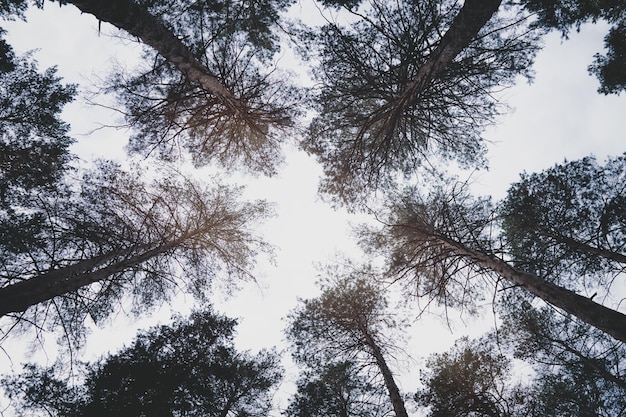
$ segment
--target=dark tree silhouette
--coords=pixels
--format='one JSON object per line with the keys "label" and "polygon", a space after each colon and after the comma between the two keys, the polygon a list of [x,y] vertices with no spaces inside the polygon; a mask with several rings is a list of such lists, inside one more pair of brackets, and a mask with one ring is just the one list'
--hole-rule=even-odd
{"label": "dark tree silhouette", "polygon": [[35,62],[30,62],[25,58],[10,57],[8,70],[0,73],[0,129],[2,133],[0,137],[0,234],[2,238],[0,245],[0,258],[23,251],[23,247],[36,238],[43,221],[40,214],[31,211],[30,206],[38,197],[54,190],[62,177],[67,172],[72,156],[69,151],[69,146],[73,141],[68,135],[69,126],[60,119],[60,114],[64,106],[73,99],[76,87],[62,85],[54,67],[40,73]]}
{"label": "dark tree silhouette", "polygon": [[621,341],[626,341],[626,315],[603,305],[564,286],[556,284],[551,276],[539,276],[533,272],[519,269],[503,258],[502,253],[506,248],[495,246],[493,210],[489,200],[471,198],[464,186],[452,187],[439,185],[425,197],[417,188],[411,188],[393,202],[383,232],[364,236],[364,242],[375,250],[382,250],[389,258],[389,273],[410,281],[416,295],[427,295],[448,306],[465,306],[475,302],[480,295],[502,279],[559,308]]}
{"label": "dark tree silhouette", "polygon": [[297,391],[292,397],[285,414],[290,417],[378,417],[383,416],[390,411],[390,407],[385,399],[385,394],[381,387],[370,382],[368,377],[361,372],[359,363],[351,361],[343,361],[315,365],[301,374],[297,384]]}
{"label": "dark tree silhouette", "polygon": [[[534,307],[526,296],[518,291],[508,297],[516,298],[518,302],[502,302],[500,308],[503,319],[502,338],[514,347],[516,356],[540,366],[562,368],[584,368],[589,380],[603,380],[607,393],[617,391],[619,396],[626,392],[626,374],[623,369],[626,358],[626,349],[623,343],[616,341],[600,331],[576,319],[559,315],[548,307]],[[597,382],[600,386],[603,382]]]}
{"label": "dark tree silhouette", "polygon": [[388,2],[380,0],[371,0],[359,9],[346,9],[354,23],[348,26],[330,22],[315,33],[307,33],[306,52],[320,62],[314,73],[320,86],[316,96],[319,114],[313,119],[303,148],[317,157],[324,167],[325,175],[321,189],[339,201],[350,204],[365,192],[391,185],[399,175],[413,176],[426,159],[455,159],[466,165],[480,165],[483,161],[482,129],[499,113],[499,106],[492,93],[512,84],[516,76],[527,73],[536,49],[534,35],[528,32],[523,17],[514,22],[493,15],[500,5],[499,1],[467,1],[461,8],[457,2],[421,1]]}
{"label": "dark tree silhouette", "polygon": [[488,336],[472,342],[466,338],[458,340],[450,351],[434,354],[427,360],[426,369],[422,373],[421,383],[425,386],[416,393],[415,398],[420,407],[428,408],[430,417],[456,416],[461,417],[477,416],[492,417],[510,417],[524,415],[519,411],[527,393],[523,386],[511,382],[512,371],[509,358],[499,353],[493,338]]}
{"label": "dark tree silhouette", "polygon": [[[500,328],[497,333],[490,333],[477,340],[459,339],[448,352],[434,354],[430,357],[422,374],[422,385],[415,397],[418,404],[426,410],[431,417],[443,416],[476,417],[538,417],[542,416],[561,417],[591,416],[602,417],[621,415],[626,405],[623,389],[618,385],[600,376],[596,370],[580,361],[561,362],[563,356],[554,352],[545,356],[543,342],[524,345],[522,340],[516,340],[520,330],[517,326]],[[509,354],[511,346],[516,346],[527,353],[515,352],[519,358],[527,359],[530,363],[515,362]],[[532,363],[532,372],[522,376],[514,374],[515,367],[528,371]]]}
{"label": "dark tree silhouette", "polygon": [[622,271],[626,265],[626,184],[624,180],[626,173],[626,155],[608,159],[602,166],[592,157],[564,163],[536,174],[523,174],[520,181],[512,185],[501,205],[502,224],[510,255],[517,266],[537,274],[553,276],[557,279],[579,280],[586,275],[592,276],[596,287],[602,275],[611,280],[614,275]]}
{"label": "dark tree silhouette", "polygon": [[609,32],[604,39],[605,54],[598,53],[594,55],[594,61],[589,67],[589,72],[595,75],[600,82],[599,92],[606,94],[618,94],[626,89],[626,20],[623,11],[626,7],[624,0],[602,0],[598,1],[586,0],[567,1],[547,0],[524,0],[520,2],[525,8],[534,13],[537,18],[535,25],[543,28],[559,30],[565,38],[572,29],[578,30],[583,23],[603,21],[611,25]]}
{"label": "dark tree silhouette", "polygon": [[271,395],[282,375],[277,354],[270,351],[263,351],[256,355],[236,351],[233,345],[233,334],[236,321],[210,312],[194,312],[189,319],[177,318],[171,325],[156,327],[140,334],[130,346],[95,363],[87,364],[84,381],[74,386],[56,376],[52,368],[44,369],[32,365],[27,366],[23,374],[13,378],[4,378],[3,384],[10,398],[17,403],[17,411],[28,415],[65,416],[125,416],[129,417],[152,416],[204,416],[221,417],[266,415],[271,406]]}
{"label": "dark tree silhouette", "polygon": [[186,0],[141,1],[125,0],[105,1],[65,1],[138,38],[152,49],[146,53],[145,62],[152,63],[139,74],[129,75],[120,72],[111,77],[109,90],[116,92],[123,106],[127,122],[134,130],[129,149],[143,154],[154,153],[168,159],[177,158],[182,151],[190,151],[196,166],[215,161],[230,169],[238,165],[254,172],[271,174],[281,159],[280,144],[284,137],[284,130],[293,126],[300,94],[266,66],[267,61],[278,48],[272,29],[280,12],[290,4],[291,0],[265,0],[258,2],[231,0],[209,3]]}

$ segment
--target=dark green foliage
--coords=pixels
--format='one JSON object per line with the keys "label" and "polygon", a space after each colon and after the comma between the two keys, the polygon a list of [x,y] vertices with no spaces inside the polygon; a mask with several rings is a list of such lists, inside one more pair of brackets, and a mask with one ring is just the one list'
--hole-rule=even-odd
{"label": "dark green foliage", "polygon": [[594,63],[589,67],[589,71],[595,75],[599,80],[601,85],[598,91],[605,94],[617,93],[618,94],[622,91],[626,91],[626,21],[622,21],[611,28],[608,34],[605,38],[606,55],[594,54]]}
{"label": "dark green foliage", "polygon": [[523,174],[520,181],[512,185],[500,208],[503,218],[503,228],[509,252],[516,266],[555,281],[587,289],[591,293],[599,286],[606,285],[613,275],[623,270],[626,259],[626,155],[608,159],[604,165],[600,165],[592,156],[575,161],[567,162],[536,174]]}
{"label": "dark green foliage", "polygon": [[66,381],[58,379],[51,370],[29,366],[21,376],[2,381],[9,396],[19,404],[19,411],[22,415],[83,416],[87,417],[110,416],[130,417],[151,416],[209,416],[217,417],[266,415],[271,405],[271,391],[280,380],[282,375],[277,354],[270,351],[263,351],[256,355],[236,351],[233,345],[233,337],[235,321],[209,312],[196,312],[188,319],[177,318],[172,325],[156,327],[138,336],[132,345],[96,363],[86,365],[87,370],[84,381],[76,386],[68,386]]}
{"label": "dark green foliage", "polygon": [[557,29],[566,35],[572,28],[578,29],[580,25],[588,21],[595,22],[601,19],[605,19],[610,22],[615,22],[620,19],[625,6],[624,0],[575,0],[571,1],[555,0],[523,0],[523,5],[534,13],[537,18],[537,25]]}
{"label": "dark green foliage", "polygon": [[14,412],[19,417],[31,417],[44,414],[35,411],[41,409],[46,409],[50,412],[54,411],[54,416],[65,417],[79,417],[77,409],[85,406],[85,390],[81,387],[69,386],[67,382],[57,378],[53,367],[43,368],[33,364],[26,364],[23,368],[22,374],[18,377],[10,378],[4,377],[1,382],[7,396],[20,404]]}
{"label": "dark green foliage", "polygon": [[626,90],[626,38],[625,32],[626,22],[624,12],[626,8],[626,2],[622,0],[576,0],[572,1],[554,0],[525,0],[521,3],[538,17],[536,26],[560,30],[565,37],[572,28],[579,29],[581,24],[588,22],[606,21],[612,26],[605,40],[606,55],[596,54],[594,62],[589,68],[590,73],[596,75],[600,82],[599,92],[606,94],[619,93]]}
{"label": "dark green foliage", "polygon": [[505,417],[519,415],[515,413],[524,400],[524,393],[521,387],[510,384],[511,366],[509,359],[497,351],[497,347],[492,339],[486,337],[476,341],[470,341],[466,338],[459,340],[449,352],[432,355],[426,364],[428,370],[422,373],[422,382],[425,387],[414,396],[420,407],[429,408],[429,417],[445,417],[449,416],[462,417],[478,416],[493,417]]}
{"label": "dark green foliage", "polygon": [[604,381],[578,365],[574,365],[557,372],[552,369],[547,370],[536,379],[532,394],[529,401],[527,415],[553,417],[611,417],[623,415],[625,405],[624,398],[624,391],[617,391],[612,387],[608,386]]}
{"label": "dark green foliage", "polygon": [[0,143],[0,172],[2,176],[0,180],[0,199],[5,203],[16,194],[37,188],[52,186],[61,176],[70,158],[68,147],[73,141],[67,136],[69,126],[59,119],[60,114],[64,105],[70,102],[75,94],[75,86],[62,86],[54,68],[49,69],[42,73],[38,72],[36,64],[20,58],[12,71],[0,74],[0,128],[2,132],[2,139]]}
{"label": "dark green foliage", "polygon": [[376,417],[385,415],[390,409],[384,400],[384,393],[379,385],[373,384],[366,375],[360,374],[360,368],[353,362],[346,361],[342,362],[324,364],[317,368],[304,371],[297,382],[297,391],[292,398],[285,414],[289,417]]}
{"label": "dark green foliage", "polygon": [[[22,18],[24,13],[28,7],[30,0],[0,0],[0,16],[4,19],[13,19],[17,17]],[[35,3],[38,4],[40,0],[35,0]]]}
{"label": "dark green foliage", "polygon": [[387,187],[400,176],[412,176],[427,159],[454,159],[467,166],[482,165],[484,150],[481,133],[500,111],[498,103],[490,93],[512,84],[516,76],[527,73],[535,51],[534,39],[522,22],[513,23],[496,17],[492,19],[446,67],[424,79],[425,85],[409,99],[403,96],[441,40],[442,35],[450,27],[460,8],[459,2],[419,1],[390,2],[373,0],[349,18],[355,22],[349,26],[331,23],[307,35],[307,52],[312,57],[320,61],[313,73],[319,84],[315,99],[319,113],[313,120],[303,147],[322,163],[326,175],[320,189],[348,205],[365,192]]}
{"label": "dark green foliage", "polygon": [[[429,417],[445,416],[466,417],[592,417],[622,416],[626,406],[624,388],[598,370],[617,356],[612,348],[593,359],[594,366],[571,353],[586,343],[588,348],[598,350],[608,345],[603,345],[604,341],[614,342],[602,335],[594,342],[593,337],[598,335],[580,333],[584,340],[576,340],[573,333],[559,334],[565,327],[544,328],[559,337],[572,337],[558,342],[558,347],[553,341],[528,338],[530,327],[517,327],[522,321],[513,317],[514,325],[510,322],[496,334],[490,334],[480,339],[470,341],[465,338],[458,341],[450,351],[432,356],[427,362],[427,370],[422,373],[423,388],[418,391],[415,398],[419,405],[429,411]],[[510,348],[516,349],[516,356],[529,362],[517,364],[517,368],[526,374],[518,382],[512,381],[515,362],[507,354]],[[526,305],[516,310],[520,312],[529,311],[534,314],[535,310]],[[616,370],[622,365],[616,362]]]}
{"label": "dark green foliage", "polygon": [[15,69],[15,58],[14,53],[11,46],[2,38],[6,32],[0,28],[0,74],[12,71]]}
{"label": "dark green foliage", "polygon": [[46,198],[46,194],[55,192],[58,182],[68,169],[68,164],[72,158],[68,149],[73,140],[67,136],[69,126],[60,119],[60,114],[64,105],[71,101],[75,94],[75,87],[62,85],[53,67],[40,74],[35,63],[29,62],[25,58],[15,59],[11,58],[11,69],[0,74],[0,233],[3,237],[0,247],[0,255],[21,253],[40,232],[43,213],[33,209],[38,204],[37,199]]}
{"label": "dark green foliage", "polygon": [[328,7],[332,7],[339,8],[344,7],[348,9],[353,9],[355,8],[362,3],[362,0],[321,0],[322,4]]}
{"label": "dark green foliage", "polygon": [[553,309],[543,306],[537,308],[523,298],[522,294],[508,295],[507,302],[500,305],[505,320],[500,332],[504,340],[514,348],[516,357],[533,364],[537,371],[533,399],[529,404],[536,415],[561,416],[594,415],[619,415],[626,405],[626,374],[623,369],[626,362],[626,349],[623,343],[617,342],[600,331],[574,318],[559,315]]}
{"label": "dark green foliage", "polygon": [[[152,15],[157,16],[194,50],[200,55],[206,51],[207,43],[220,38],[236,37],[243,36],[246,42],[261,50],[267,51],[267,58],[271,57],[271,53],[279,51],[278,37],[274,31],[274,26],[278,22],[280,13],[293,4],[295,0],[257,0],[253,1],[237,0],[216,0],[206,1],[184,0],[140,0],[136,3],[146,6]],[[207,29],[209,33],[202,33],[201,28]]]}

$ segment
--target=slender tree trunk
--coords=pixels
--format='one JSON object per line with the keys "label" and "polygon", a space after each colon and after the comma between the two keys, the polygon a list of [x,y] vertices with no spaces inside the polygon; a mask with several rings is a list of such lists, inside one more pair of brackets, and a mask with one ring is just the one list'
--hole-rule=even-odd
{"label": "slender tree trunk", "polygon": [[428,233],[428,237],[434,241],[471,261],[477,265],[497,273],[502,277],[516,285],[524,288],[534,295],[555,306],[577,317],[581,320],[603,331],[618,340],[626,343],[626,315],[597,303],[586,297],[547,281],[533,274],[517,270],[504,261],[481,252],[468,248],[461,243],[433,233]]}
{"label": "slender tree trunk", "polygon": [[362,332],[367,344],[370,348],[383,377],[396,417],[408,417],[404,402],[402,398],[398,387],[382,353],[380,348],[374,339],[367,330],[361,329]]}
{"label": "slender tree trunk", "polygon": [[626,255],[621,253],[608,250],[604,249],[584,243],[566,236],[554,234],[555,235],[550,234],[549,236],[562,243],[574,249],[579,250],[611,260],[615,261],[619,263],[626,264]]}
{"label": "slender tree trunk", "polygon": [[98,257],[77,262],[76,264],[49,271],[28,279],[0,288],[0,317],[10,313],[22,312],[35,305],[44,302],[61,295],[76,291],[81,288],[106,279],[117,273],[119,273],[175,248],[182,240],[177,240],[137,253],[135,248],[122,251],[118,251]]}
{"label": "slender tree trunk", "polygon": [[539,335],[549,342],[561,347],[561,348],[577,357],[583,363],[598,372],[602,378],[617,385],[626,392],[626,380],[619,377],[608,371],[604,366],[599,364],[598,361],[584,355],[579,351],[573,348],[563,341],[555,339],[546,335]]}
{"label": "slender tree trunk", "polygon": [[236,107],[236,100],[232,93],[200,62],[195,58],[189,48],[185,45],[164,25],[144,7],[131,0],[66,0],[67,3],[71,3],[83,12],[91,14],[101,21],[105,21],[121,29],[142,40],[142,42],[151,47],[179,69],[190,81],[198,83],[206,91],[220,98],[231,107]]}

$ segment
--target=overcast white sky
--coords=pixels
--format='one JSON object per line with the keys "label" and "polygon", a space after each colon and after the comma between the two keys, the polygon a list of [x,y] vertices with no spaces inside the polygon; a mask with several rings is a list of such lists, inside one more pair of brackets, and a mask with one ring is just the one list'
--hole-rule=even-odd
{"label": "overcast white sky", "polygon": [[[580,33],[572,33],[569,40],[562,42],[558,34],[549,35],[535,63],[536,79],[530,86],[523,79],[519,85],[504,92],[505,100],[513,109],[485,134],[492,142],[488,156],[491,171],[474,174],[476,191],[501,198],[511,182],[516,180],[521,171],[538,171],[560,162],[593,154],[601,158],[626,152],[626,96],[602,96],[596,92],[598,82],[585,71],[595,52],[600,51],[606,28],[599,26],[584,26]],[[346,213],[334,211],[320,201],[316,193],[320,170],[311,158],[291,148],[288,152],[286,165],[275,178],[257,180],[252,187],[250,194],[277,202],[279,216],[265,224],[266,237],[278,247],[275,267],[261,260],[258,284],[247,285],[230,300],[216,300],[217,309],[242,320],[238,328],[240,346],[254,350],[280,344],[282,339],[283,318],[299,297],[315,295],[315,262],[331,262],[336,252],[354,252]],[[18,52],[40,48],[35,54],[42,68],[58,64],[60,74],[67,80],[84,85],[105,75],[111,61],[132,62],[137,52],[136,45],[110,38],[111,28],[103,24],[103,33],[99,36],[97,22],[91,15],[82,15],[73,7],[47,2],[44,11],[35,10],[30,13],[28,23],[14,22],[3,25],[10,30],[10,42]],[[93,156],[117,157],[126,140],[125,132],[108,129],[85,135],[101,123],[110,123],[111,112],[87,106],[79,100],[67,107],[66,118],[72,124],[73,136],[79,140],[75,150],[87,160]],[[487,321],[467,320],[467,328],[458,322],[453,335],[437,318],[417,325],[411,331],[412,340],[408,348],[418,361],[427,352],[444,350],[467,330],[477,335],[492,324],[488,316]],[[99,356],[105,349],[118,347],[131,340],[135,327],[154,320],[142,320],[125,329],[121,326],[94,334],[85,357]],[[402,386],[406,392],[416,390],[418,373],[404,375]],[[3,369],[11,365],[0,355],[0,365]],[[159,317],[170,316],[168,311]]]}

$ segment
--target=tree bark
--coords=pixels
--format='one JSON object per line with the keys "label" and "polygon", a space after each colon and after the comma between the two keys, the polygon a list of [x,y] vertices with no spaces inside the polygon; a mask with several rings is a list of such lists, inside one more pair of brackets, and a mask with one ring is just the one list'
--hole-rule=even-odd
{"label": "tree bark", "polygon": [[437,243],[459,255],[488,270],[496,272],[503,278],[518,286],[523,287],[534,295],[555,306],[577,317],[581,320],[599,329],[620,341],[626,342],[626,315],[597,303],[586,297],[547,281],[533,274],[517,270],[504,261],[479,251],[468,248],[461,243],[430,232],[428,237]]}
{"label": "tree bark", "polygon": [[615,261],[619,263],[626,264],[626,255],[621,253],[608,250],[604,249],[594,246],[588,244],[571,238],[567,236],[554,234],[547,235],[551,237],[559,242],[564,244],[574,249],[579,250],[611,260]]}
{"label": "tree bark", "polygon": [[359,136],[364,136],[368,128],[382,121],[382,128],[378,131],[389,142],[407,107],[418,99],[420,95],[434,78],[453,61],[460,52],[465,49],[482,28],[498,9],[503,0],[466,0],[459,12],[433,52],[429,56],[424,64],[420,67],[415,76],[402,91],[398,97],[388,102],[371,115],[370,118],[360,130]]}
{"label": "tree bark", "polygon": [[581,362],[598,372],[602,378],[609,382],[613,383],[617,385],[626,392],[626,380],[623,379],[615,375],[606,369],[603,365],[599,364],[599,361],[592,358],[588,357],[576,349],[573,348],[563,341],[555,339],[545,334],[541,334],[538,336],[553,344],[558,346],[577,357]]}
{"label": "tree bark", "polygon": [[420,68],[413,79],[404,89],[394,107],[402,109],[422,91],[443,69],[449,65],[460,52],[465,49],[482,28],[498,9],[503,0],[466,0],[463,6],[442,38],[439,44]]}
{"label": "tree bark", "polygon": [[162,23],[144,7],[137,4],[131,0],[66,0],[66,2],[72,4],[85,13],[91,14],[101,21],[110,23],[116,27],[123,30],[140,39],[147,45],[151,47],[179,69],[191,82],[196,82],[206,91],[216,96],[232,107],[236,107],[236,99],[233,95],[222,83],[218,78],[210,73],[209,69],[196,59],[189,48],[185,45]]}
{"label": "tree bark", "polygon": [[32,278],[28,279],[0,288],[0,317],[13,313],[26,311],[30,307],[61,295],[76,291],[81,288],[106,279],[115,274],[126,270],[174,248],[180,243],[180,239],[160,246],[137,253],[135,248],[122,251],[117,251],[101,256],[80,261],[75,264],[61,268],[45,272]]}
{"label": "tree bark", "polygon": [[408,417],[404,402],[400,394],[400,392],[392,373],[388,366],[379,346],[367,330],[361,329],[366,343],[370,348],[383,377],[396,417]]}

